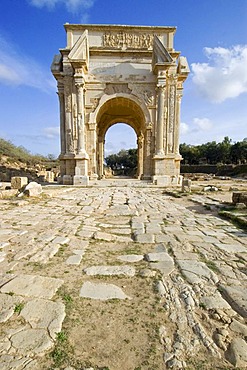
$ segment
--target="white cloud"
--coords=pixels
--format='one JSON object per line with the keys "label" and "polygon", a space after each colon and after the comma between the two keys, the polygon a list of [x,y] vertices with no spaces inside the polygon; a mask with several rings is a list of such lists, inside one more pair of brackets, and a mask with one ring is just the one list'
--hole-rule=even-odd
{"label": "white cloud", "polygon": [[56,84],[54,79],[52,78],[49,70],[47,71],[32,58],[23,54],[15,47],[9,43],[0,35],[0,83],[16,86],[24,85],[38,89],[43,91],[48,92],[56,88]]}
{"label": "white cloud", "polygon": [[212,122],[207,118],[195,118],[194,117],[193,122],[197,128],[198,128],[203,131],[207,131],[211,129],[212,127]]}
{"label": "white cloud", "polygon": [[61,4],[65,5],[68,11],[72,13],[74,13],[82,9],[90,9],[94,4],[95,0],[29,0],[30,4],[39,8],[47,7],[50,10],[54,9],[57,4]]}
{"label": "white cloud", "polygon": [[241,94],[247,92],[247,45],[237,45],[231,48],[224,48],[220,47],[212,48],[204,47],[204,53],[208,59],[208,63],[193,63],[191,64],[193,75],[192,80],[197,87],[201,95],[206,98],[215,103],[220,103],[230,98],[236,98]]}
{"label": "white cloud", "polygon": [[57,138],[60,134],[60,127],[58,126],[54,126],[56,127],[48,127],[44,128],[44,137],[49,138],[47,139],[52,139]]}
{"label": "white cloud", "polygon": [[180,125],[180,131],[181,135],[184,135],[188,133],[189,129],[189,128],[188,124],[187,124],[183,122],[181,122]]}

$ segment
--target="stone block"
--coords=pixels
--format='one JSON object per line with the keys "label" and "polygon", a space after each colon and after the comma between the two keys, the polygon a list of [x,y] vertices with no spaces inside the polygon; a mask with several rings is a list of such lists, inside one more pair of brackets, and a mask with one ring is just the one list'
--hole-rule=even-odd
{"label": "stone block", "polygon": [[25,188],[23,192],[26,195],[30,197],[35,196],[39,196],[42,192],[42,186],[39,184],[35,182],[30,182]]}
{"label": "stone block", "polygon": [[73,179],[73,184],[75,185],[88,186],[89,184],[89,178],[88,176],[76,175],[75,175]]}
{"label": "stone block", "polygon": [[73,176],[69,175],[64,175],[63,178],[63,185],[73,185]]}
{"label": "stone block", "polygon": [[18,190],[22,188],[23,187],[28,184],[28,178],[26,177],[12,177],[11,180],[11,188],[14,189],[18,189]]}

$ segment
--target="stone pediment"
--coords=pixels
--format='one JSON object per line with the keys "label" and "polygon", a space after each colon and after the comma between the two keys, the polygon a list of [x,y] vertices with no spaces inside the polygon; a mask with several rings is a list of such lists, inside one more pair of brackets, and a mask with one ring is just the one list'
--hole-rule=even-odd
{"label": "stone pediment", "polygon": [[166,48],[157,36],[155,34],[153,41],[153,57],[152,64],[153,70],[155,70],[157,65],[169,65],[173,62],[173,58],[172,57]]}
{"label": "stone pediment", "polygon": [[88,32],[86,29],[74,45],[70,52],[68,56],[68,58],[71,62],[80,63],[86,65],[86,67],[88,67],[89,61],[89,53],[88,36]]}

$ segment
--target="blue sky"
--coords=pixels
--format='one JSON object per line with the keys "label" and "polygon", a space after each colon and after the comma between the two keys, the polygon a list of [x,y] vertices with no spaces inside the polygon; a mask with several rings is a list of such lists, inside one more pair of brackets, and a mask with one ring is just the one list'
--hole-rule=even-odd
{"label": "blue sky", "polygon": [[[59,114],[55,80],[51,74],[50,67],[53,57],[66,43],[66,35],[63,27],[64,23],[120,24],[139,25],[177,26],[174,45],[188,60],[192,72],[184,85],[184,96],[182,101],[181,124],[181,141],[190,144],[199,144],[214,140],[221,141],[227,135],[234,141],[240,141],[247,137],[247,0],[104,0],[0,0],[0,137],[11,141],[15,144],[24,146],[33,153],[48,154],[48,153],[59,154]],[[127,125],[115,125],[108,132],[106,146],[107,153],[135,146],[136,137],[130,133]]]}

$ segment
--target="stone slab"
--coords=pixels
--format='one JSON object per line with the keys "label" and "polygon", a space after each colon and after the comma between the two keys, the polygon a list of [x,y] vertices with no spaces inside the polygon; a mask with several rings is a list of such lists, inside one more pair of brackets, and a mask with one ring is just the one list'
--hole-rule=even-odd
{"label": "stone slab", "polygon": [[154,262],[150,263],[150,267],[153,269],[158,270],[165,276],[167,276],[175,269],[173,261],[160,261],[158,262]]}
{"label": "stone slab", "polygon": [[152,234],[145,234],[135,233],[135,241],[141,243],[145,243],[149,244],[150,243],[154,243],[155,241],[155,236]]}
{"label": "stone slab", "polygon": [[87,282],[85,283],[84,283],[80,291],[80,297],[87,298],[89,298],[99,300],[120,299],[132,299],[126,295],[123,291],[122,289],[117,286],[112,284],[100,283],[95,283]]}
{"label": "stone slab", "polygon": [[231,306],[222,298],[220,294],[216,292],[215,295],[211,296],[205,296],[200,298],[200,302],[204,304],[205,305],[207,309],[231,309]]}
{"label": "stone slab", "polygon": [[18,356],[14,356],[7,354],[2,354],[0,360],[0,369],[3,370],[10,370],[15,369],[19,370],[23,369],[27,369],[28,364],[33,361],[28,357]]}
{"label": "stone slab", "polygon": [[218,243],[214,243],[214,245],[220,249],[225,252],[232,253],[247,252],[247,248],[240,244],[230,244]]}
{"label": "stone slab", "polygon": [[173,260],[169,255],[168,253],[164,252],[160,252],[158,253],[149,253],[145,255],[145,260],[147,260],[149,262],[158,262],[162,261],[173,262]]}
{"label": "stone slab", "polygon": [[242,317],[247,318],[247,290],[246,285],[244,286],[230,286],[220,285],[219,288],[221,291],[221,293],[235,311],[239,313]]}
{"label": "stone slab", "polygon": [[219,280],[215,273],[208,268],[205,264],[205,263],[193,260],[194,261],[186,260],[177,260],[177,262],[182,272],[190,283],[194,284],[195,283],[200,283],[206,280],[207,281],[212,281],[216,284]]}
{"label": "stone slab", "polygon": [[76,255],[73,255],[67,258],[68,259],[64,262],[67,264],[70,265],[79,265],[82,259],[82,256],[78,254],[74,254]]}
{"label": "stone slab", "polygon": [[48,334],[46,330],[42,329],[27,329],[19,332],[15,334],[11,337],[12,346],[18,351],[16,352],[26,355],[27,353],[30,355],[39,354],[39,355],[43,354],[51,348],[52,348],[54,344]]}
{"label": "stone slab", "polygon": [[245,336],[246,338],[247,336],[247,325],[244,324],[238,321],[233,318],[232,321],[232,323],[230,325],[230,329]]}
{"label": "stone slab", "polygon": [[15,305],[19,303],[23,300],[21,297],[11,296],[7,294],[1,294],[0,292],[0,323],[2,322],[6,322],[13,314],[14,313]]}
{"label": "stone slab", "polygon": [[84,270],[85,273],[90,276],[102,275],[105,276],[117,276],[121,275],[128,276],[132,277],[135,276],[135,268],[134,268],[130,266],[92,266],[85,269]]}
{"label": "stone slab", "polygon": [[117,257],[118,260],[125,262],[133,263],[138,262],[142,260],[143,260],[143,255],[136,255],[132,254],[134,255],[122,255]]}
{"label": "stone slab", "polygon": [[31,297],[46,298],[51,299],[56,292],[59,287],[63,284],[63,280],[59,279],[40,276],[30,275],[19,275],[9,282],[4,285],[0,290],[3,293],[8,293],[12,292],[18,295]]}
{"label": "stone slab", "polygon": [[240,369],[246,369],[247,365],[247,344],[244,339],[240,338],[234,338],[231,343],[226,354],[226,358],[236,367]]}
{"label": "stone slab", "polygon": [[60,245],[68,244],[70,240],[68,237],[58,236],[52,241],[52,243],[57,244],[62,244]]}
{"label": "stone slab", "polygon": [[47,329],[51,337],[55,340],[56,334],[60,332],[62,328],[62,324],[65,317],[65,306],[63,303],[40,299],[36,299],[26,303],[22,311],[21,312],[21,316],[30,324],[32,328],[43,329]]}

